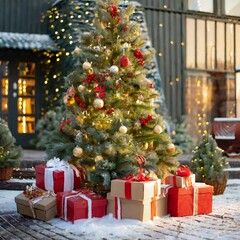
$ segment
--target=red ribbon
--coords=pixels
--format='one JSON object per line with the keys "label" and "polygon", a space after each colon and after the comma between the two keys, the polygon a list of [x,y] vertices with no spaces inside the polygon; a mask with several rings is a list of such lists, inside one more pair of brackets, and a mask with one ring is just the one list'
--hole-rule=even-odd
{"label": "red ribbon", "polygon": [[131,186],[131,182],[140,182],[149,181],[153,181],[156,179],[151,178],[148,176],[147,176],[143,173],[144,171],[143,167],[142,169],[141,167],[139,172],[135,177],[133,174],[129,174],[125,177],[120,179],[125,180],[126,180],[125,185],[125,198],[128,199],[132,199]]}

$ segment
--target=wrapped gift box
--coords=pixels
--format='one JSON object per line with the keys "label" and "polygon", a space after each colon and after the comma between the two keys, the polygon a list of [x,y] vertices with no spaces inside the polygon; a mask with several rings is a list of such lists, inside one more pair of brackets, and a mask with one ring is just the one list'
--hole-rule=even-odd
{"label": "wrapped gift box", "polygon": [[[45,169],[47,168],[45,164],[40,164],[42,165],[37,165],[35,166],[36,176],[36,186],[44,190],[50,190],[55,192],[55,193],[59,192],[63,192],[65,190],[64,187],[64,183],[65,179],[64,178],[65,174],[63,170],[54,170],[53,173],[53,182],[54,184],[53,189],[46,189],[45,184]],[[76,176],[76,172],[74,170],[70,170],[73,171],[74,177],[74,189],[79,189],[81,184],[81,178]],[[68,189],[68,190],[72,190],[72,189]]]}
{"label": "wrapped gift box", "polygon": [[26,199],[25,195],[22,193],[15,197],[15,201],[17,205],[17,212],[23,215],[38,219],[40,220],[47,221],[53,218],[57,215],[56,200],[56,198],[52,196],[45,197],[37,199],[40,200],[35,203],[34,199],[32,202],[27,198]]}
{"label": "wrapped gift box", "polygon": [[147,221],[154,218],[156,216],[163,216],[168,214],[167,211],[167,201],[168,203],[167,197],[154,197],[155,200],[152,201],[151,199],[145,200],[144,201],[130,200],[122,198],[114,197],[109,193],[108,192],[107,198],[108,202],[107,209],[107,214],[112,213],[115,218],[120,219],[136,219],[142,221]]}
{"label": "wrapped gift box", "polygon": [[196,183],[194,184],[196,185],[185,188],[178,188],[174,187],[169,189],[168,204],[168,213],[172,216],[180,217],[181,216],[187,216],[203,214],[207,214],[212,212],[212,205],[213,187],[205,184],[203,183]]}
{"label": "wrapped gift box", "polygon": [[146,221],[152,219],[156,216],[160,216],[158,217],[164,216],[168,214],[168,192],[169,186],[167,185],[161,185],[160,195],[151,199],[147,198],[149,199],[143,201],[131,200],[128,199],[115,197],[110,194],[112,193],[108,193],[107,198],[108,202],[107,209],[107,214],[112,213],[115,218],[120,219],[128,218],[129,219],[136,219],[142,221]]}
{"label": "wrapped gift box", "polygon": [[118,179],[116,179],[111,181],[111,195],[115,197],[123,198],[128,199],[141,201],[148,200],[146,199],[151,200],[152,197],[158,196],[160,195],[161,187],[160,188],[161,183],[160,179],[149,181],[133,181]]}
{"label": "wrapped gift box", "polygon": [[170,175],[165,178],[165,183],[168,184],[169,184],[174,187],[182,188],[191,186],[195,184],[195,174],[192,174],[188,177],[183,177],[174,175]]}
{"label": "wrapped gift box", "polygon": [[85,219],[95,217],[102,217],[106,215],[106,210],[107,200],[101,196],[92,192],[89,192],[85,194],[81,193],[71,192],[69,193],[58,193],[57,196],[57,203],[58,215],[66,220],[73,222],[78,219]]}

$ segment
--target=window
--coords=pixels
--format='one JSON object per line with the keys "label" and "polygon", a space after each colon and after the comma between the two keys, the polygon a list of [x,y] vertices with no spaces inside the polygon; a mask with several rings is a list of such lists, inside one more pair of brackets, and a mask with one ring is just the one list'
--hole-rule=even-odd
{"label": "window", "polygon": [[190,10],[203,12],[207,12],[212,13],[213,11],[213,0],[188,0],[188,9]]}
{"label": "window", "polygon": [[189,125],[194,136],[197,138],[202,134],[211,130],[211,123],[214,117],[236,117],[236,95],[235,91],[236,87],[236,83],[234,73],[236,66],[240,64],[240,43],[238,40],[240,37],[240,24],[235,23],[204,19],[198,19],[194,17],[190,17],[186,19],[186,64],[187,68],[186,75],[186,93],[185,97],[186,101],[186,111]]}
{"label": "window", "polygon": [[228,15],[240,17],[240,0],[225,0],[225,14]]}

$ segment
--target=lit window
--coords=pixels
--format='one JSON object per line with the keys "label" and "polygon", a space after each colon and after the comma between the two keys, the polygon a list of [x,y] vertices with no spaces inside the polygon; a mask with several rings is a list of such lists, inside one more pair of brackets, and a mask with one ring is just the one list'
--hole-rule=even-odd
{"label": "lit window", "polygon": [[225,13],[226,15],[230,15],[240,17],[240,0],[230,0],[232,1],[227,0],[227,1],[225,0]]}
{"label": "lit window", "polygon": [[211,12],[212,14],[213,10],[213,0],[188,0],[188,8],[189,10],[205,12]]}

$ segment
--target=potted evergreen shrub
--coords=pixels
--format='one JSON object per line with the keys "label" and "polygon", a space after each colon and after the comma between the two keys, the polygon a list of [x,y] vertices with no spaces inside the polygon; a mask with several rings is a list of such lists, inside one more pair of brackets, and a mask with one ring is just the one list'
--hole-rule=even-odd
{"label": "potted evergreen shrub", "polygon": [[19,162],[21,155],[22,157],[22,148],[19,146],[15,146],[15,139],[12,135],[6,123],[3,119],[0,118],[0,181],[7,180],[9,180],[12,176],[13,168],[18,166],[20,161]]}
{"label": "potted evergreen shrub", "polygon": [[193,151],[194,155],[193,156],[190,163],[190,168],[196,176],[197,181],[205,182],[206,184],[214,186],[214,195],[223,194],[227,183],[228,173],[226,170],[229,164],[226,158],[223,154],[223,150],[217,146],[215,139],[210,134],[202,135],[202,139],[199,145]]}

